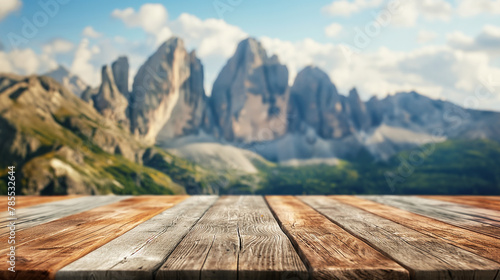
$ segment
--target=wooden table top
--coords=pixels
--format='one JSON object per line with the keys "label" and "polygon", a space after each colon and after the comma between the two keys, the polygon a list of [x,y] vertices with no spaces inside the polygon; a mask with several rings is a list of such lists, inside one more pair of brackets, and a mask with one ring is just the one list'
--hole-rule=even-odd
{"label": "wooden table top", "polygon": [[[481,196],[221,196],[106,196],[25,197],[17,196],[16,216],[10,216],[7,210],[7,197],[0,197],[4,211],[0,212],[0,255],[5,259],[0,262],[0,279],[271,279],[500,279],[500,197]],[[8,255],[11,251],[10,246],[15,246],[15,272],[9,271]],[[8,226],[13,220],[16,224],[15,245],[8,245],[12,233]]]}

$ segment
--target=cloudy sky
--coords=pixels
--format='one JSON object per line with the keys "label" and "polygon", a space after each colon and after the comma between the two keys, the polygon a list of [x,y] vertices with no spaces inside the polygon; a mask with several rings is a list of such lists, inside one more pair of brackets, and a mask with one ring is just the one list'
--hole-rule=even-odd
{"label": "cloudy sky", "polygon": [[430,97],[450,100],[462,106],[500,111],[500,0],[317,0],[313,1],[285,0],[207,0],[149,2],[126,0],[104,1],[48,0],[33,1],[19,0],[3,0],[0,9],[0,72],[12,72],[21,74],[44,73],[62,64],[89,84],[98,86],[100,67],[111,62],[121,55],[128,55],[131,66],[132,76],[160,44],[173,35],[183,38],[189,50],[195,49],[205,66],[205,85],[208,92],[220,69],[233,53],[238,42],[249,36],[259,39],[270,54],[276,54],[289,68],[291,85],[297,72],[307,65],[317,65],[326,71],[342,93],[356,86],[364,100],[376,95],[380,97],[400,91],[415,90]]}

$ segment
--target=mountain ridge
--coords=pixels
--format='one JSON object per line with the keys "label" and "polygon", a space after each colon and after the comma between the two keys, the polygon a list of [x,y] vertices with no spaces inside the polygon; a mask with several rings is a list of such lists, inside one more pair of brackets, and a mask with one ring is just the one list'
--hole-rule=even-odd
{"label": "mountain ridge", "polygon": [[[109,84],[109,78],[120,72],[121,82],[112,83],[116,88],[121,87],[128,104],[124,118],[122,97],[115,98],[117,112],[100,106],[93,100],[94,105],[103,114],[122,117],[117,121],[128,127],[138,140],[164,147],[178,147],[183,144],[209,141],[241,147],[259,143],[261,147],[257,153],[272,161],[282,161],[320,157],[350,158],[366,149],[377,160],[386,160],[397,152],[439,139],[491,139],[500,142],[500,131],[496,128],[500,123],[500,113],[465,109],[450,102],[432,99],[414,91],[397,93],[381,99],[374,97],[365,102],[361,100],[355,87],[344,95],[339,93],[328,75],[316,66],[307,66],[298,73],[292,85],[288,85],[288,69],[275,55],[269,56],[260,42],[253,38],[247,38],[239,43],[233,55],[222,69],[214,82],[211,95],[207,96],[203,87],[203,66],[195,51],[187,52],[182,38],[172,37],[162,44],[143,64],[134,78],[134,83],[130,91],[123,85],[129,69],[126,57],[122,57],[112,64],[111,74],[103,72],[103,84]],[[122,67],[115,69],[119,60]],[[96,88],[93,96],[99,96]],[[403,138],[396,134],[408,135]]]}

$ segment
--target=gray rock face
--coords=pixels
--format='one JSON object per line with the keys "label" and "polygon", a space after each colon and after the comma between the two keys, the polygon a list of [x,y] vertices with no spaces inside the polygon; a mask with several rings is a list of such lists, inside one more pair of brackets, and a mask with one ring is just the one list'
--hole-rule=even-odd
{"label": "gray rock face", "polygon": [[127,126],[129,122],[127,117],[126,112],[128,105],[128,101],[126,97],[120,92],[116,84],[114,77],[113,72],[111,67],[106,65],[102,67],[102,74],[101,72],[102,82],[100,88],[96,95],[92,96],[94,108],[99,112],[106,118]]}
{"label": "gray rock face", "polygon": [[440,100],[435,100],[414,92],[407,93],[403,92],[385,98],[381,100],[373,98],[366,103],[369,112],[374,121],[374,125],[381,123],[390,126],[404,128],[416,132],[422,132],[454,139],[470,139],[485,138],[500,141],[500,120],[498,112],[490,112],[466,109],[452,103]]}
{"label": "gray rock face", "polygon": [[172,38],[163,44],[159,48],[140,68],[134,79],[129,108],[132,133],[149,143],[161,143],[175,137],[194,133],[201,127],[206,102],[206,98],[203,86],[203,68],[200,61],[193,52],[188,54],[184,46],[184,42],[178,38]]}
{"label": "gray rock face", "polygon": [[372,125],[372,121],[371,120],[370,115],[366,107],[364,102],[361,100],[357,91],[354,87],[349,93],[347,100],[350,116],[356,130],[365,130],[369,129]]}
{"label": "gray rock face", "polygon": [[221,71],[214,84],[210,100],[216,124],[220,127],[221,137],[228,141],[247,142],[271,140],[282,135],[286,132],[287,120],[287,107],[289,94],[288,83],[288,71],[285,65],[280,64],[276,56],[268,57],[262,45],[252,37],[239,43],[236,51]]}
{"label": "gray rock face", "polygon": [[81,96],[83,91],[87,88],[87,84],[77,76],[71,73],[64,66],[60,65],[58,68],[45,74],[44,75],[52,78],[64,86],[69,90],[78,96]]}
{"label": "gray rock face", "polygon": [[117,87],[120,92],[128,99],[129,97],[129,89],[128,85],[129,79],[129,65],[127,57],[123,56],[120,56],[116,61],[112,63],[112,66],[111,66],[114,79]]}
{"label": "gray rock face", "polygon": [[290,125],[290,130],[293,132],[305,131],[305,127],[312,127],[319,136],[326,139],[334,139],[344,137],[352,133],[353,129],[349,116],[348,105],[345,101],[345,97],[339,95],[336,88],[326,73],[316,67],[307,67],[298,74],[296,78],[290,94],[290,114],[291,118]]}

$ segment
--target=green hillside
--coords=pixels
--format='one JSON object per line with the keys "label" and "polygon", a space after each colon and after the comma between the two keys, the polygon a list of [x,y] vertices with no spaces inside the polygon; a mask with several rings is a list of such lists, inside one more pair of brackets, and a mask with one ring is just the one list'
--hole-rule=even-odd
{"label": "green hillside", "polygon": [[261,167],[261,175],[265,178],[258,193],[265,194],[444,194],[451,195],[455,194],[500,195],[500,144],[489,140],[450,141],[432,145],[428,145],[409,151],[403,152],[391,158],[388,162],[368,163],[360,161],[356,162],[342,162],[336,166],[320,165],[296,167],[277,166],[273,168]]}
{"label": "green hillside", "polygon": [[107,120],[86,103],[48,77],[24,77],[13,75],[1,75],[0,80],[0,152],[0,194],[7,194],[7,178],[8,166],[16,166],[16,194],[40,194],[44,195],[61,194],[182,194],[187,192],[186,185],[199,193],[206,192],[207,181],[205,177],[209,172],[190,163],[164,152],[155,152],[154,161],[150,158],[156,147],[145,147],[120,126]]}

